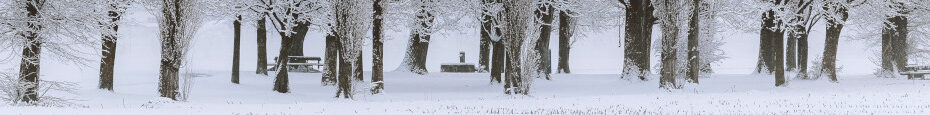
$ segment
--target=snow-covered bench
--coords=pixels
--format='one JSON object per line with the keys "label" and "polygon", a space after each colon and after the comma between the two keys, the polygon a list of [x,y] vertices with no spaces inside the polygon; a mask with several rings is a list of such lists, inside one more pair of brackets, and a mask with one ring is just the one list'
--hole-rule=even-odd
{"label": "snow-covered bench", "polygon": [[899,73],[902,75],[907,75],[908,77],[908,79],[915,79],[919,78],[921,79],[925,79],[925,77],[923,77],[927,74],[930,74],[930,66],[926,65],[908,65]]}
{"label": "snow-covered bench", "polygon": [[[288,64],[287,62],[288,67],[288,71],[303,72],[309,72],[314,73],[321,72],[324,63],[321,63],[321,58],[319,57],[303,56],[288,56]],[[276,65],[278,64],[276,63],[269,63],[268,66],[269,66],[269,70],[273,71],[277,70]],[[275,62],[277,62],[278,58],[276,57],[274,58]]]}

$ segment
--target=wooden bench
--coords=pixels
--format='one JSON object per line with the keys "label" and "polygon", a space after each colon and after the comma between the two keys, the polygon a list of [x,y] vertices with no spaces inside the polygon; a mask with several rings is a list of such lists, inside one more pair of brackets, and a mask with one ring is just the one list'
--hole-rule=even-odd
{"label": "wooden bench", "polygon": [[[298,72],[302,72],[319,73],[323,68],[324,63],[321,62],[321,58],[319,57],[303,56],[288,56],[288,61],[287,65],[288,71]],[[268,64],[269,68],[268,70],[272,71],[276,71],[276,69],[278,57],[274,57],[275,63],[270,63]]]}
{"label": "wooden bench", "polygon": [[925,79],[924,75],[930,74],[930,66],[926,65],[907,65],[900,73],[900,75],[907,75],[908,77],[908,79],[915,79],[919,78],[921,79]]}

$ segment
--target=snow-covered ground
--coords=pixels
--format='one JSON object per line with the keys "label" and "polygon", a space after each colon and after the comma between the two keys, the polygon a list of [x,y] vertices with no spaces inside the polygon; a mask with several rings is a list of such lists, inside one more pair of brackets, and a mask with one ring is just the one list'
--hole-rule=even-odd
{"label": "snow-covered ground", "polygon": [[[689,85],[682,89],[669,91],[658,87],[657,81],[631,81],[618,79],[614,74],[553,74],[553,80],[535,80],[530,96],[509,96],[502,93],[502,85],[489,83],[488,74],[474,73],[434,73],[423,76],[403,73],[387,73],[385,93],[376,95],[359,92],[355,100],[335,99],[335,87],[320,85],[320,73],[296,73],[291,78],[291,93],[283,94],[271,91],[273,77],[245,73],[240,84],[230,84],[228,72],[198,73],[189,102],[166,101],[157,97],[155,77],[123,77],[115,84],[116,88],[114,92],[99,90],[93,85],[82,85],[76,97],[85,108],[11,107],[0,107],[4,114],[248,114],[525,114],[725,114],[914,114],[926,114],[930,112],[930,81],[876,78],[869,76],[840,76],[840,83],[833,83],[823,80],[793,80],[785,87],[774,87],[773,78],[751,75],[720,75],[703,79],[700,85]],[[140,74],[139,76],[153,76],[150,74]],[[82,79],[87,82],[97,79]]]}
{"label": "snow-covered ground", "polygon": [[[682,89],[669,91],[658,87],[657,79],[646,81],[619,80],[623,52],[619,44],[618,28],[599,33],[592,33],[578,40],[573,47],[571,64],[574,74],[553,74],[553,80],[535,79],[529,96],[511,96],[503,94],[503,85],[490,83],[488,73],[438,73],[440,63],[458,62],[458,52],[465,51],[468,64],[477,62],[478,47],[477,30],[435,36],[430,45],[427,66],[432,73],[421,75],[387,72],[385,76],[385,93],[374,96],[360,91],[354,100],[334,98],[336,88],[320,85],[320,73],[292,73],[290,84],[291,93],[282,94],[272,91],[272,77],[253,74],[256,49],[254,27],[243,26],[242,85],[229,83],[232,49],[232,24],[228,21],[207,22],[195,36],[185,70],[197,74],[190,99],[185,102],[168,101],[158,97],[156,89],[159,55],[156,20],[145,11],[138,8],[132,10],[120,27],[120,39],[117,50],[114,92],[97,89],[98,77],[97,60],[88,61],[86,66],[72,65],[47,56],[43,57],[41,79],[78,83],[78,90],[73,94],[52,93],[68,97],[84,107],[44,107],[0,105],[0,115],[19,114],[282,114],[930,114],[930,80],[906,80],[902,78],[877,78],[871,75],[876,67],[871,61],[876,47],[859,40],[841,39],[837,64],[842,67],[838,84],[822,80],[791,80],[785,87],[774,87],[774,77],[749,74],[755,66],[758,47],[758,34],[746,32],[723,32],[726,43],[722,48],[729,58],[714,67],[716,74],[701,79],[700,85],[689,84]],[[400,64],[405,48],[409,32],[388,32],[385,49],[385,69],[389,72]],[[322,56],[324,35],[312,30],[305,42],[305,53],[309,56]],[[811,33],[811,62],[822,51],[823,33],[821,25]],[[0,67],[8,73],[17,73],[18,59],[0,60]],[[269,56],[277,56],[279,38],[269,33]],[[370,55],[363,55],[367,81],[371,63]],[[370,54],[370,45],[366,45],[365,54]],[[557,43],[553,39],[553,50]]]}

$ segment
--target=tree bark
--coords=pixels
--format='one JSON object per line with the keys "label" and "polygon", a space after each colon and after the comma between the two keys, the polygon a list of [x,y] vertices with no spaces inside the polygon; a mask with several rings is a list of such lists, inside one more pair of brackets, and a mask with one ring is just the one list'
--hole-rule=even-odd
{"label": "tree bark", "polygon": [[180,34],[183,19],[182,16],[183,14],[180,0],[172,0],[166,2],[162,9],[164,19],[161,34],[165,36],[162,37],[162,49],[160,71],[159,86],[158,90],[161,97],[169,98],[173,100],[177,100],[179,95],[178,86],[179,88],[179,71],[182,60],[183,47],[178,42],[182,40]]}
{"label": "tree bark", "polygon": [[559,73],[563,73],[563,72],[567,74],[571,72],[569,64],[571,44],[571,38],[573,35],[574,30],[572,17],[569,16],[569,11],[560,11],[559,36],[559,60],[557,69]]}
{"label": "tree bark", "polygon": [[829,77],[832,82],[837,82],[836,69],[836,57],[838,45],[839,37],[844,25],[843,23],[848,17],[847,12],[845,7],[841,6],[833,6],[836,10],[837,15],[840,15],[839,19],[827,19],[827,26],[824,52],[823,55],[823,59],[821,72]]}
{"label": "tree bark", "polygon": [[798,36],[797,43],[798,47],[797,51],[798,51],[797,57],[798,71],[799,69],[798,74],[799,78],[806,79],[810,79],[810,78],[807,72],[808,72],[808,37],[809,35],[806,30],[808,29],[801,25],[800,29],[803,30],[799,32],[797,36]]}
{"label": "tree bark", "polygon": [[264,17],[264,13],[261,17],[257,22],[257,28],[256,32],[257,42],[257,59],[256,74],[268,75],[267,68],[268,67],[267,52],[266,43],[267,45],[266,23],[265,25],[266,20]]}
{"label": "tree bark", "polygon": [[492,43],[493,45],[493,50],[492,55],[493,61],[492,59],[491,78],[491,82],[494,82],[501,83],[502,79],[501,73],[502,74],[505,70],[504,66],[505,64],[505,57],[503,41],[496,41]]}
{"label": "tree bark", "polygon": [[[479,57],[479,71],[486,72],[490,71],[489,70],[491,61],[490,57],[492,44],[493,40],[491,38],[490,32],[492,29],[492,24],[491,20],[492,16],[487,13],[482,13],[481,27],[480,32]],[[482,4],[488,4],[494,2],[496,2],[492,0],[481,0]],[[482,11],[487,12],[489,12],[487,8],[486,7],[482,7]]]}
{"label": "tree bark", "polygon": [[382,14],[383,16],[383,9],[381,5],[381,0],[374,0],[373,11],[374,9],[373,20],[373,28],[372,32],[373,40],[372,71],[372,82],[375,86],[371,90],[372,94],[377,94],[381,93],[384,87],[383,78],[383,35],[382,31],[383,29],[382,25],[383,19]]}
{"label": "tree bark", "polygon": [[760,30],[760,45],[759,56],[757,64],[757,73],[772,74],[770,73],[775,72],[776,67],[775,58],[776,52],[775,48],[776,40],[774,37],[776,33],[776,27],[777,25],[775,21],[775,12],[772,10],[768,10],[767,12],[763,13],[762,18],[762,27]]}
{"label": "tree bark", "polygon": [[[113,84],[114,76],[113,78],[114,73],[117,43],[118,37],[117,39],[118,26],[117,21],[121,18],[120,14],[116,11],[109,11],[108,14],[111,20],[110,22],[112,25],[108,28],[109,34],[103,34],[102,45],[102,52],[103,56],[101,60],[100,71],[100,75],[99,88],[108,90],[113,92]],[[115,6],[114,4],[110,6]]]}
{"label": "tree bark", "polygon": [[239,84],[239,76],[240,54],[241,26],[241,16],[237,16],[237,20],[235,20],[233,24],[234,26],[234,41],[232,69],[232,75],[231,82],[235,84]]}
{"label": "tree bark", "polygon": [[505,85],[505,94],[515,94],[528,95],[529,86],[523,84],[524,78],[523,74],[521,54],[524,40],[527,36],[525,30],[523,29],[530,28],[525,22],[530,22],[533,16],[524,16],[524,13],[529,13],[533,10],[523,11],[525,9],[535,8],[532,6],[528,6],[527,1],[504,1],[503,3],[504,11],[503,11],[506,22],[511,22],[504,24],[505,31],[501,39],[504,42],[507,59],[506,66],[507,70],[505,78],[507,82]]}
{"label": "tree bark", "polygon": [[662,28],[662,37],[661,64],[661,68],[660,72],[661,76],[660,81],[660,87],[667,88],[678,88],[676,81],[675,75],[677,67],[676,56],[677,49],[675,48],[679,32],[677,24],[678,19],[676,6],[678,5],[677,1],[666,1],[661,5],[664,5],[662,10],[664,18],[661,24]]}
{"label": "tree bark", "polygon": [[405,57],[401,65],[402,66],[399,71],[407,71],[418,74],[422,75],[428,73],[425,65],[426,63],[430,39],[430,31],[434,18],[430,12],[425,9],[430,6],[423,5],[419,10],[416,17],[416,22],[419,26],[412,31]]}
{"label": "tree bark", "polygon": [[700,8],[701,0],[694,0],[692,6],[691,19],[689,23],[688,40],[688,69],[687,75],[690,80],[690,82],[695,83],[699,83],[699,76],[701,67],[700,60],[699,52],[699,48],[698,44],[700,35],[700,26],[699,22],[700,22],[699,14],[701,9]]}
{"label": "tree bark", "polygon": [[[655,18],[653,15],[653,7],[650,0],[629,0],[626,10],[626,22],[625,33],[623,42],[624,46],[624,63],[623,75],[635,75],[641,80],[646,80],[646,76],[650,73],[650,53],[652,29]],[[620,76],[624,78],[629,76]]]}
{"label": "tree bark", "polygon": [[[41,47],[42,43],[37,33],[42,29],[42,25],[36,22],[28,21],[30,22],[26,22],[29,27],[29,31],[25,31],[20,35],[24,38],[26,38],[26,45],[23,49],[22,54],[19,77],[20,81],[25,83],[24,85],[25,91],[21,93],[23,93],[22,101],[27,102],[34,102],[39,100],[39,96],[37,91],[39,87],[39,82]],[[29,0],[26,2],[27,18],[37,20],[42,17],[39,15],[39,11],[41,8],[40,4],[36,4],[36,0]]]}
{"label": "tree bark", "polygon": [[907,38],[908,29],[907,27],[908,19],[904,16],[896,16],[885,19],[891,24],[885,24],[885,25],[882,31],[882,69],[887,72],[894,74],[899,70],[904,68],[907,64],[907,51],[908,47]]}
{"label": "tree bark", "polygon": [[538,56],[540,56],[540,60],[536,61],[537,63],[537,72],[542,73],[546,80],[550,80],[549,73],[551,72],[550,65],[549,46],[552,30],[552,24],[554,12],[554,7],[548,5],[544,5],[536,10],[536,14],[541,20],[541,27],[539,39],[537,39],[536,44],[534,48]]}
{"label": "tree bark", "polygon": [[326,44],[325,53],[325,59],[324,63],[326,64],[325,72],[324,70],[322,77],[321,84],[325,86],[330,85],[335,85],[337,81],[337,76],[339,75],[338,71],[339,61],[339,52],[341,48],[341,47],[338,42],[339,42],[338,37],[334,36],[335,32],[331,32],[334,34],[330,34],[326,36],[326,41],[325,39]]}

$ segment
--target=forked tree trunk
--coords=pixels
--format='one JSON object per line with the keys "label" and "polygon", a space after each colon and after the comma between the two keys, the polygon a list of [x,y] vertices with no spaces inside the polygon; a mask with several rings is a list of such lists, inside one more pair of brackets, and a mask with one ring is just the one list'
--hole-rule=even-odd
{"label": "forked tree trunk", "polygon": [[256,36],[257,38],[257,59],[256,74],[268,75],[267,69],[268,65],[267,54],[267,47],[266,49],[267,39],[266,26],[265,24],[266,20],[263,15],[257,22]]}
{"label": "forked tree trunk", "polygon": [[372,32],[373,40],[372,71],[372,76],[371,81],[375,86],[371,89],[372,94],[380,94],[384,87],[383,78],[383,35],[382,31],[383,29],[382,25],[383,19],[382,15],[383,13],[383,9],[381,5],[381,0],[374,0],[374,4],[373,7],[374,11],[373,18],[373,28]]}
{"label": "forked tree trunk", "polygon": [[[641,80],[646,80],[646,76],[650,73],[650,58],[653,22],[655,21],[655,17],[653,15],[654,8],[650,0],[629,0],[626,9],[626,24],[624,38],[623,42],[624,46],[624,63],[623,75],[634,75]],[[632,76],[620,76],[623,77],[634,77]]]}
{"label": "forked tree trunk", "polygon": [[573,35],[574,30],[573,19],[568,14],[569,11],[561,11],[559,15],[560,19],[559,28],[560,28],[559,33],[559,60],[557,69],[559,73],[571,73],[569,64],[569,60],[571,45],[571,38]]}
{"label": "forked tree trunk", "polygon": [[[109,34],[103,34],[102,45],[102,56],[100,68],[100,73],[99,88],[108,90],[113,92],[113,84],[114,76],[113,78],[114,73],[117,43],[118,38],[117,37],[118,26],[117,21],[121,18],[120,14],[116,11],[109,11],[108,13],[110,20],[111,27],[108,28]],[[114,4],[110,6],[115,6]]]}
{"label": "forked tree trunk", "polygon": [[231,74],[232,74],[231,82],[235,84],[239,84],[239,76],[240,54],[241,26],[241,16],[237,16],[237,20],[235,20],[233,24],[234,26],[234,39],[233,58]]}

